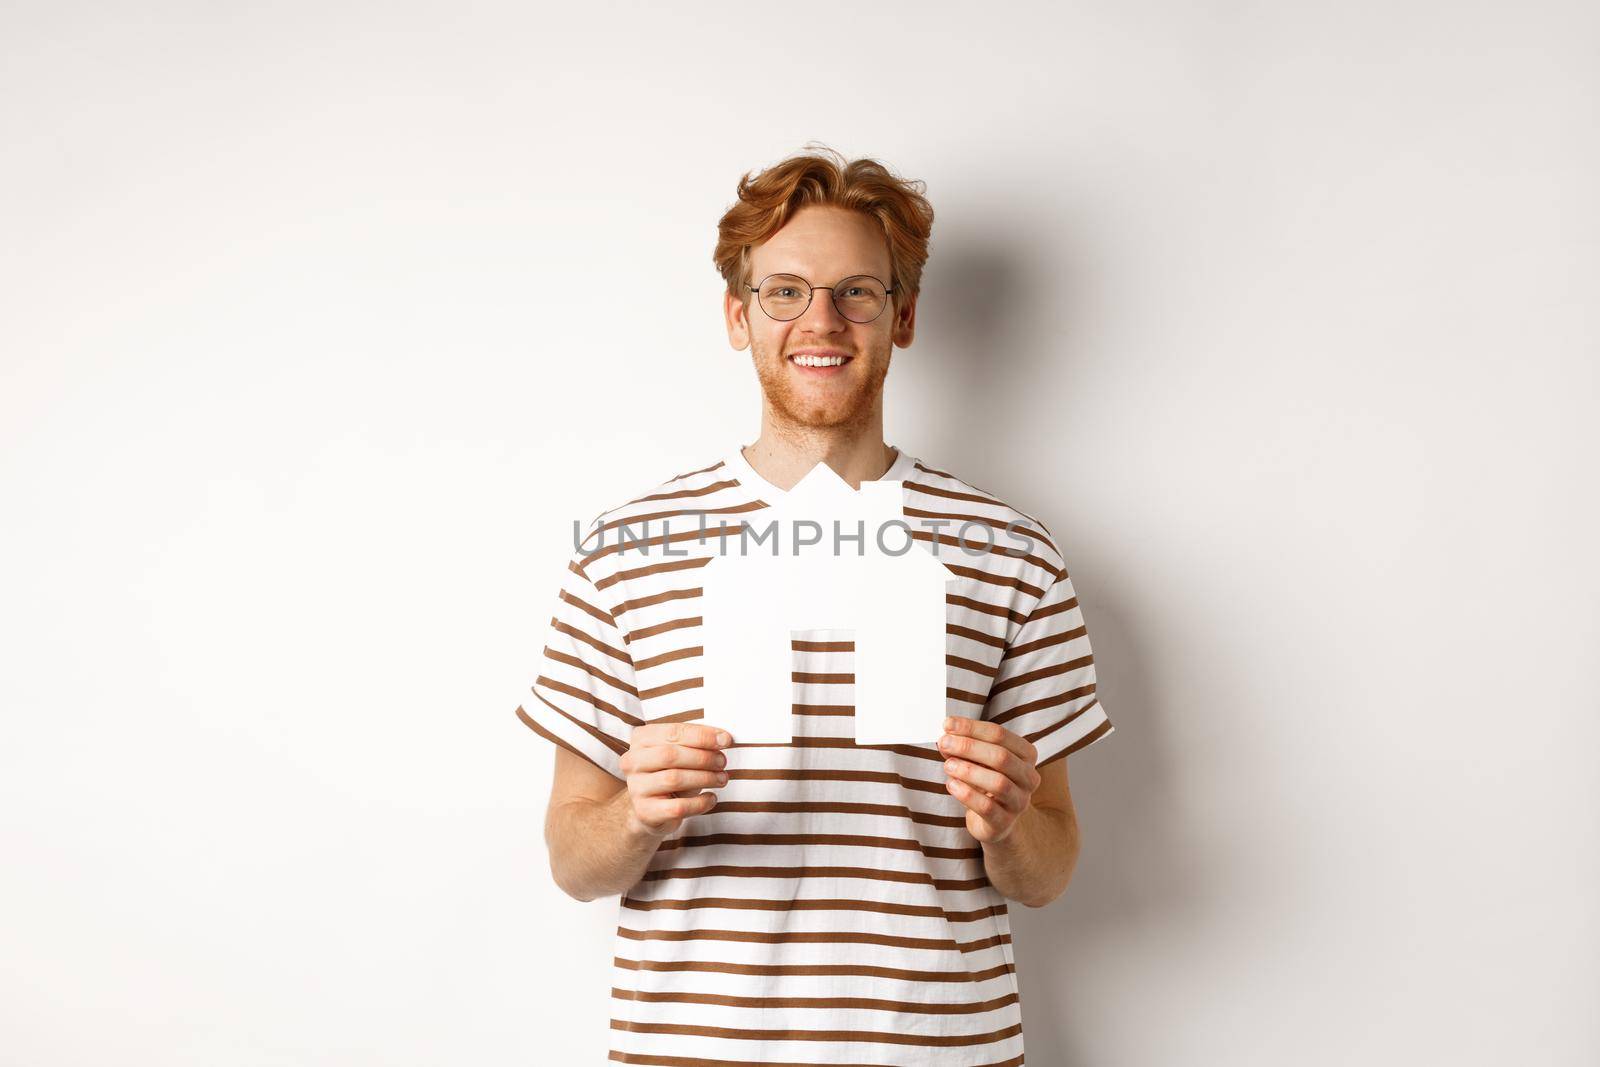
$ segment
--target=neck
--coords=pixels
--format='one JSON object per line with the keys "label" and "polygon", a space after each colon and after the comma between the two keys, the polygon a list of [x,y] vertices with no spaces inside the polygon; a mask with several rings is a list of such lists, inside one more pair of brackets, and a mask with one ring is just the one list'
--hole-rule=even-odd
{"label": "neck", "polygon": [[896,457],[895,451],[882,439],[881,423],[859,427],[780,427],[764,418],[761,433],[756,441],[743,449],[744,458],[763,477],[785,490],[792,488],[818,462],[825,463],[855,490],[862,481],[879,479],[889,469]]}

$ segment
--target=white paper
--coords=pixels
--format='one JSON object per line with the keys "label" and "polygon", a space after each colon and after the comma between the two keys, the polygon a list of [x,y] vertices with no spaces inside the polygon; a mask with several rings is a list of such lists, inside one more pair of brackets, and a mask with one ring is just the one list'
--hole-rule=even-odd
{"label": "white paper", "polygon": [[[845,629],[855,632],[855,738],[858,744],[915,744],[937,742],[946,713],[946,591],[954,576],[925,546],[909,539],[904,523],[901,481],[872,480],[856,491],[821,461],[779,502],[747,520],[759,533],[776,524],[758,545],[748,533],[742,552],[737,538],[729,537],[723,555],[713,555],[703,571],[702,604],[704,723],[726,729],[742,743],[785,743],[792,740],[792,630]],[[836,550],[834,521],[841,534]],[[861,532],[860,542],[843,538]]]}

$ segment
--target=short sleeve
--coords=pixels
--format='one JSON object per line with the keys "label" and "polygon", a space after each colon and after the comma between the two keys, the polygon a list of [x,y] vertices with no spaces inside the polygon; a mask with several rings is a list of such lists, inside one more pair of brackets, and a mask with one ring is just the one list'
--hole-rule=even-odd
{"label": "short sleeve", "polygon": [[1039,598],[1007,646],[990,689],[983,716],[1026,738],[1037,748],[1037,768],[1079,750],[1110,734],[1114,728],[1098,698],[1093,657],[1083,616],[1071,580],[1064,569]]}
{"label": "short sleeve", "polygon": [[621,632],[602,594],[573,560],[564,573],[532,691],[532,700],[515,710],[519,718],[541,736],[581,756],[620,780],[624,778],[619,757],[629,749],[631,730],[642,722],[634,665]]}

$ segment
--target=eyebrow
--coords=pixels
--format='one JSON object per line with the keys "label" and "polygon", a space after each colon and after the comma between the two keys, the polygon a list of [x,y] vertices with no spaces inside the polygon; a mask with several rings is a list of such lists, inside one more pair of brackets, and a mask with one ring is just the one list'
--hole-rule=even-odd
{"label": "eyebrow", "polygon": [[[774,274],[789,274],[809,278],[812,272],[796,269],[770,269],[759,277],[764,278]],[[840,275],[841,280],[864,275],[877,277],[876,272],[872,270],[859,270]]]}

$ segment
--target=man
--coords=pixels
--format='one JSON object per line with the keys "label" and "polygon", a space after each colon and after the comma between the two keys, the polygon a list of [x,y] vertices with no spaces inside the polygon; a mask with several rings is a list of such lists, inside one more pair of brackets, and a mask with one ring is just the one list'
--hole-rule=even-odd
{"label": "man", "polygon": [[[873,161],[804,154],[743,180],[720,226],[715,260],[728,284],[723,307],[732,347],[749,348],[764,396],[759,437],[600,515],[570,562],[524,722],[559,747],[546,831],[554,880],[579,901],[619,893],[610,1060],[638,1064],[906,1064],[1006,1067],[1023,1064],[1021,1016],[1006,900],[1042,907],[1067,887],[1080,847],[1064,758],[1113,730],[1097,697],[1092,655],[1073,587],[1053,539],[1043,524],[883,440],[883,385],[894,347],[909,347],[933,212],[918,190]],[[856,745],[852,717],[853,644],[848,631],[810,630],[793,641],[793,743],[743,746],[702,716],[700,569],[719,554],[718,532],[757,518],[821,461],[857,490],[863,480],[903,480],[904,515],[919,542],[957,575],[946,596],[947,730],[938,745]]]}

